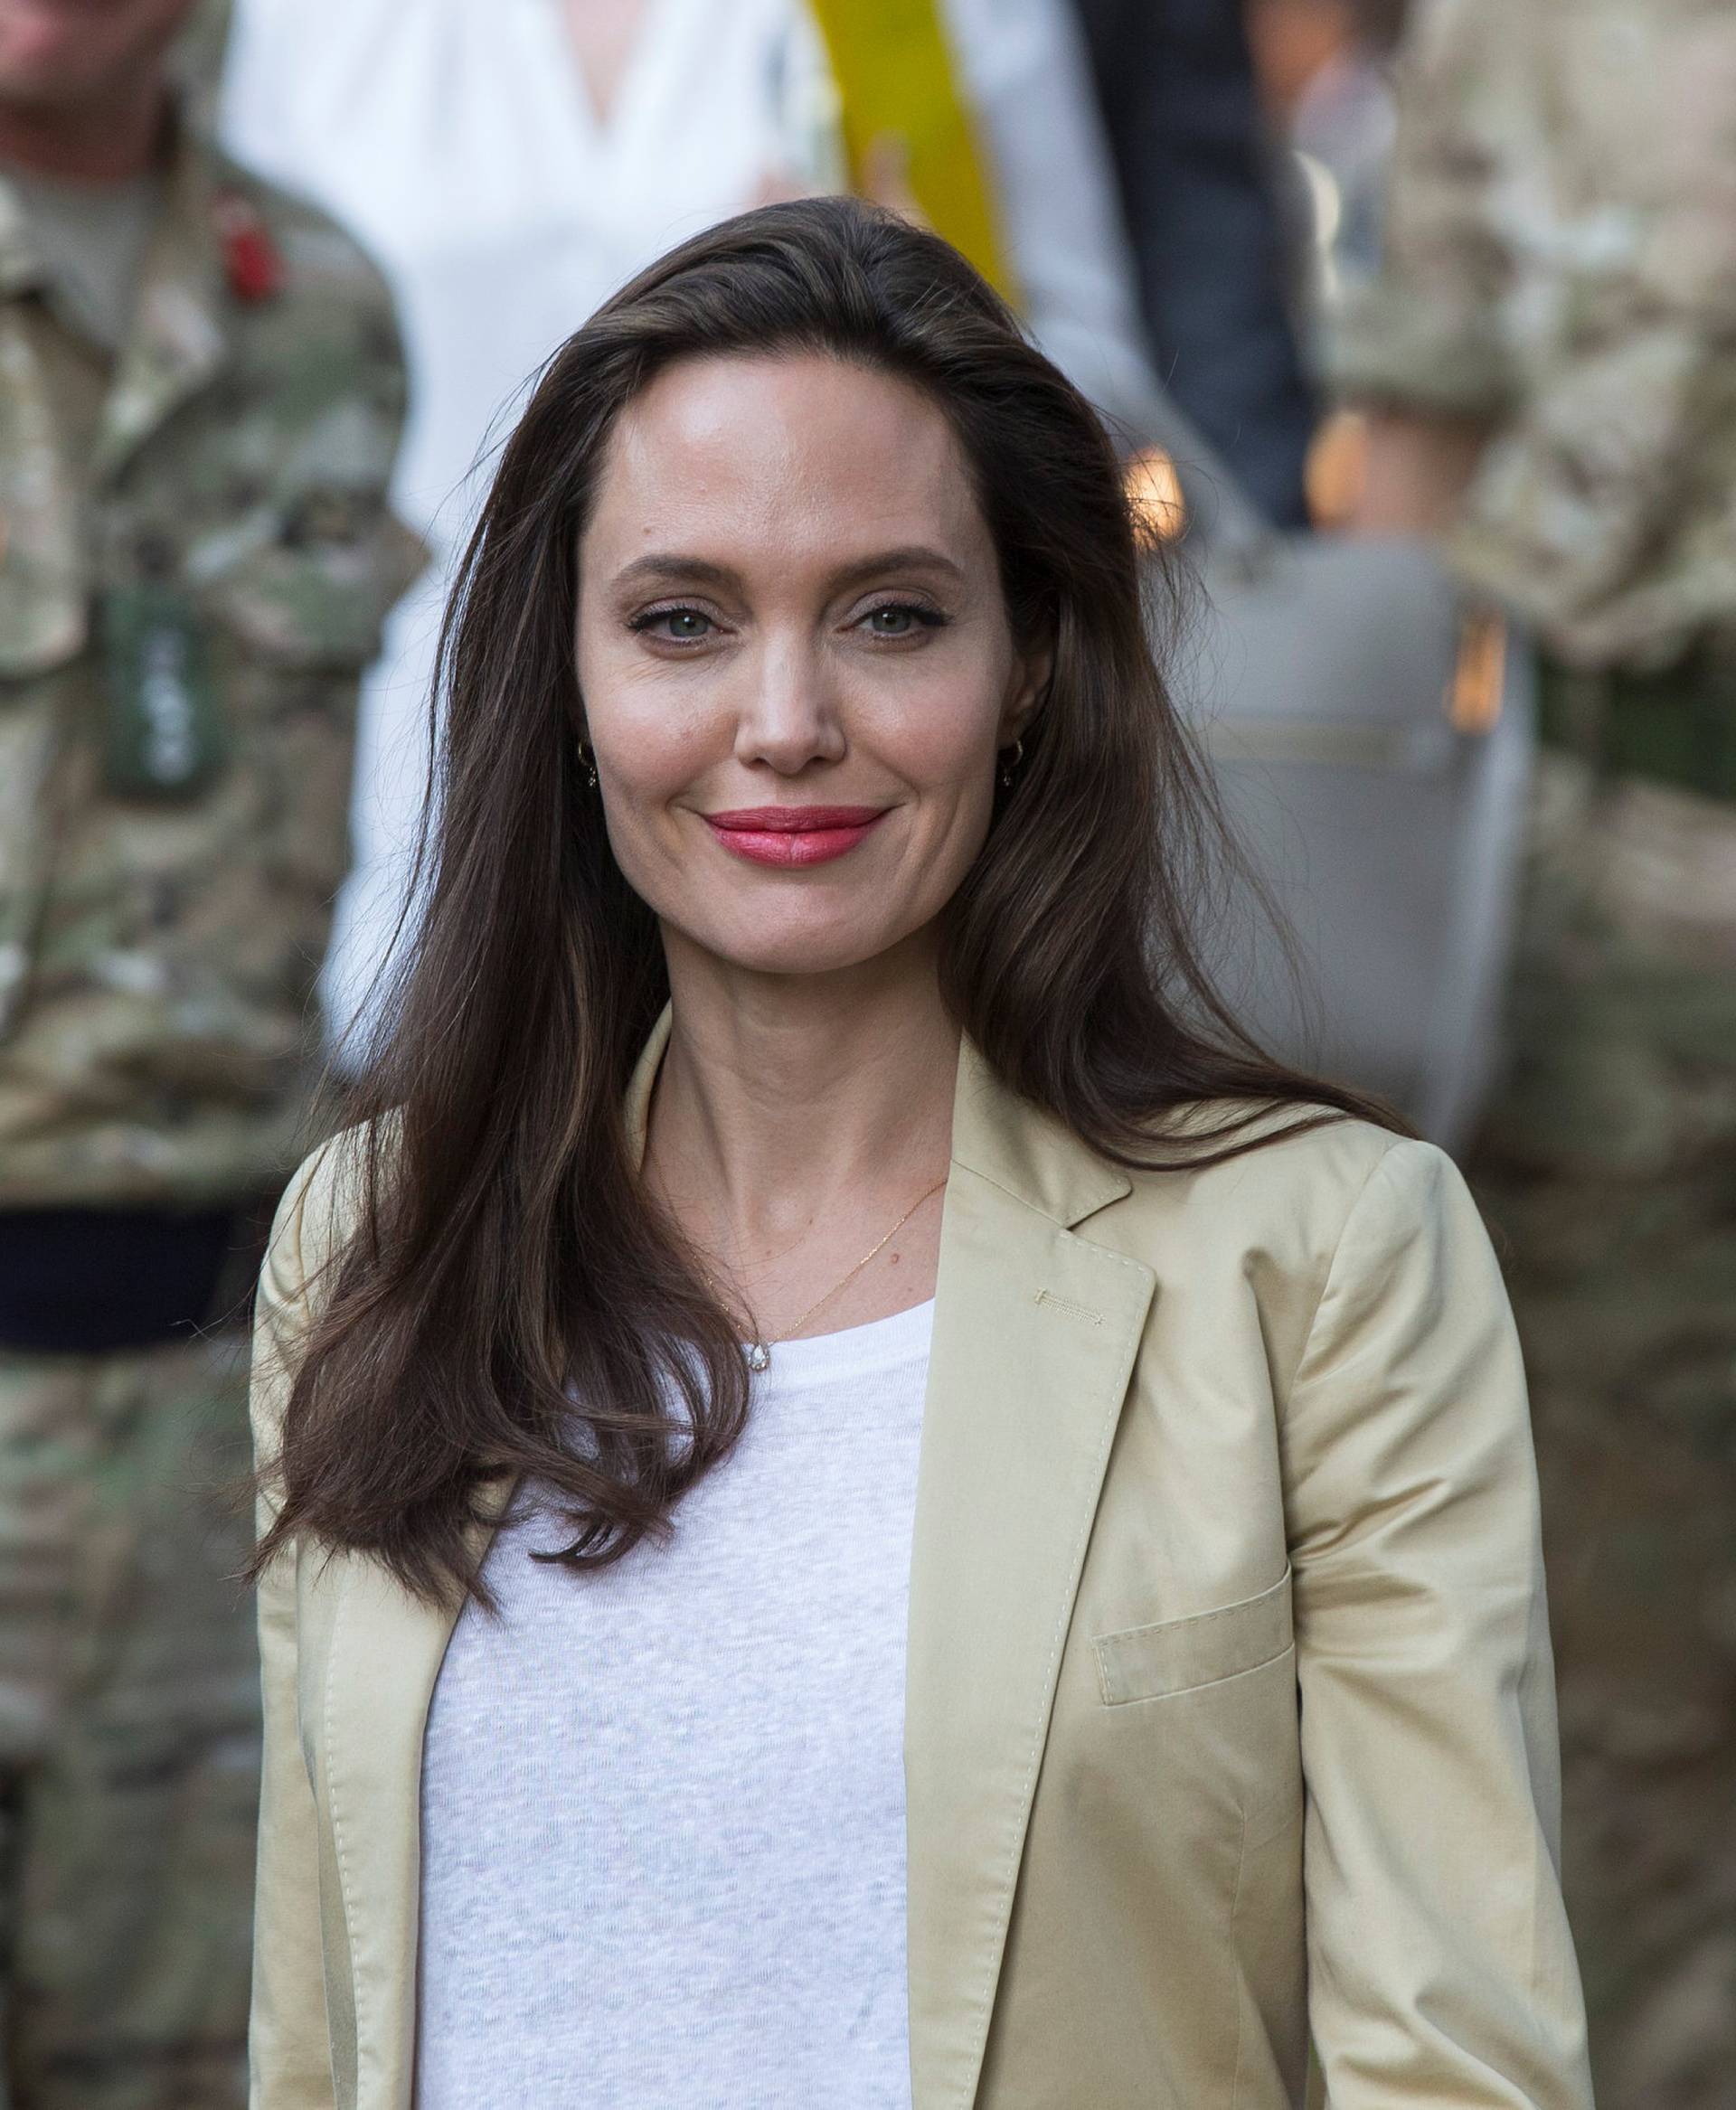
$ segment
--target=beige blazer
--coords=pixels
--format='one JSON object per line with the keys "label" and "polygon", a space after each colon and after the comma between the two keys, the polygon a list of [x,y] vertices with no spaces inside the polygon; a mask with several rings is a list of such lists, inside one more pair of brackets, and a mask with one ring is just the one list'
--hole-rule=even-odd
{"label": "beige blazer", "polygon": [[[1459,1176],[1434,1148],[1346,1122],[1207,1171],[1128,1176],[999,1087],[968,1046],[959,1068],[912,1552],[905,1738],[910,2046],[913,2110],[1288,2110],[1303,2101],[1311,2035],[1334,2110],[1582,2110],[1590,2102],[1580,1996],[1556,1876],[1557,1755],[1533,1465],[1520,1359],[1495,1260]],[[282,1559],[259,1593],[267,1713],[252,2050],[254,2110],[407,2110],[413,2097],[420,1739],[453,1616],[419,1606],[368,1559],[313,1550]],[[311,1274],[345,1222],[341,1151],[328,1151],[287,1197],[264,1274],[255,1399],[259,1440],[269,1449]],[[640,1130],[661,1035],[642,1062],[629,1110]]]}

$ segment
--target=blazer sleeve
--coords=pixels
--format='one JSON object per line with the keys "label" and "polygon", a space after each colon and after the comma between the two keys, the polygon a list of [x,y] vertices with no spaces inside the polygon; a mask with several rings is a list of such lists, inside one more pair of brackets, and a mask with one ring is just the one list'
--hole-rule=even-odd
{"label": "blazer sleeve", "polygon": [[1402,2103],[1448,2110],[1590,2110],[1582,2001],[1558,1874],[1559,1759],[1533,1446],[1519,1347],[1498,1267],[1475,1206],[1452,1163],[1430,1145],[1401,1141],[1388,1147],[1346,1219],[1292,1386],[1284,1427],[1306,1794],[1305,1865],[1311,2029],[1331,2110],[1390,2110]]}
{"label": "blazer sleeve", "polygon": [[[250,2034],[250,2110],[335,2110],[335,2096],[325,1994],[317,1873],[319,1854],[316,1810],[299,1733],[297,1699],[297,1553],[293,1547],[277,1558],[258,1586],[258,1608],[264,1712],[264,1743],[257,1872],[252,2003]],[[259,1505],[259,1529],[266,1530],[273,1513],[269,1477],[308,1308],[302,1230],[322,1163],[317,1156],[297,1174],[278,1210],[260,1280],[255,1321],[250,1401],[256,1464],[268,1471]]]}

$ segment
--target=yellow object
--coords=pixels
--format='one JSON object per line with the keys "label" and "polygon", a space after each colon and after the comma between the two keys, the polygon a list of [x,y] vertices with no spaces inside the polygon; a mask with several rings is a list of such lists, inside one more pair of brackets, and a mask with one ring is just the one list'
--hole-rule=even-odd
{"label": "yellow object", "polygon": [[811,0],[812,13],[824,38],[841,102],[844,144],[853,185],[868,195],[880,194],[872,173],[895,158],[909,191],[932,230],[960,250],[999,292],[1016,306],[1017,295],[997,227],[992,187],[958,76],[938,0]]}

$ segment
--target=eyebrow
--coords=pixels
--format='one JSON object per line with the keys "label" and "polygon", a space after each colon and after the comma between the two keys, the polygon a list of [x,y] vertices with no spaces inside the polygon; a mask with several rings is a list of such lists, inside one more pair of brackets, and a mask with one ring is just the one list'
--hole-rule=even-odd
{"label": "eyebrow", "polygon": [[[617,574],[612,583],[616,590],[656,579],[672,584],[705,585],[723,589],[740,585],[740,575],[730,567],[673,552],[650,552],[633,560]],[[831,577],[832,590],[843,590],[868,578],[890,570],[926,570],[943,572],[961,583],[966,576],[962,567],[937,549],[911,543],[880,551],[846,566]]]}

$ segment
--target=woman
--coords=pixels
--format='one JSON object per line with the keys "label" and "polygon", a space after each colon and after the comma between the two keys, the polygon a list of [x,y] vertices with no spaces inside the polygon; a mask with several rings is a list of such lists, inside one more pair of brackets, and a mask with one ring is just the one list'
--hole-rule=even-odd
{"label": "woman", "polygon": [[1311,2032],[1336,2106],[1588,2105],[1576,1976],[1555,1877],[1552,1693],[1524,1385],[1495,1262],[1451,1165],[1329,1088],[1280,1071],[1239,1037],[1212,996],[1184,918],[1210,816],[1141,626],[1137,553],[1110,446],[1090,409],[946,245],[868,207],[831,200],[763,209],[690,241],[617,296],[552,362],[504,456],[448,626],[444,778],[429,908],[356,1126],[291,1188],[265,1272],[257,1399],[268,1527],[259,1557],[269,1713],[254,2048],[258,2106],[569,2104],[1252,2106],[1299,2104]]}
{"label": "woman", "polygon": [[[425,775],[420,718],[444,598],[484,485],[476,466],[516,412],[524,381],[599,303],[677,239],[774,194],[846,188],[846,117],[830,43],[841,24],[878,56],[895,41],[902,62],[877,72],[918,123],[935,71],[910,55],[925,17],[945,33],[1024,312],[1044,350],[1143,444],[1161,444],[1185,464],[1208,458],[1156,382],[1140,335],[1132,272],[1083,55],[1064,0],[920,0],[890,23],[877,0],[234,0],[220,99],[223,137],[238,159],[319,203],[362,238],[386,274],[400,308],[411,363],[411,410],[393,502],[435,554],[429,574],[392,616],[383,656],[363,688],[354,813],[357,860],[343,892],[322,984],[340,1033],[361,1005],[360,1040],[376,1022],[367,999],[402,901]],[[1237,532],[1241,507],[1203,473],[1186,476],[1189,501]]]}

